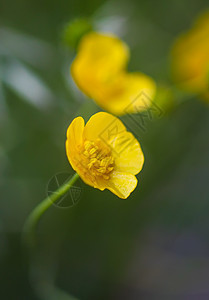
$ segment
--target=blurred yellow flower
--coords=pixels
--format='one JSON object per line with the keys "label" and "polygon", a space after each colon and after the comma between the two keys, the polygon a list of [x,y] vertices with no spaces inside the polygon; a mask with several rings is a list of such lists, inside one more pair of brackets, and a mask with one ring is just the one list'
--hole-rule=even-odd
{"label": "blurred yellow flower", "polygon": [[132,191],[136,188],[137,182],[135,175],[141,171],[144,161],[144,156],[139,143],[132,133],[128,132],[123,124],[119,119],[108,113],[104,112],[100,112],[93,115],[85,125],[82,117],[78,117],[74,119],[67,130],[66,151],[68,159],[73,168],[79,175],[85,183],[101,190],[108,189],[119,197],[124,199],[128,197]]}
{"label": "blurred yellow flower", "polygon": [[[139,72],[129,73],[126,70],[127,63],[129,59],[129,49],[125,43],[115,36],[91,32],[83,37],[80,43],[77,55],[71,66],[71,74],[80,89],[88,96],[94,100],[99,106],[112,113],[118,115],[122,115],[128,113],[132,113],[147,109],[150,106],[155,94],[156,87],[154,81],[149,77]],[[144,104],[143,97],[139,97],[140,93],[143,93],[147,96]]]}
{"label": "blurred yellow flower", "polygon": [[203,96],[204,98],[209,100],[209,10],[197,19],[190,31],[183,34],[178,38],[174,45],[172,49],[172,70],[174,79],[178,83],[180,87],[186,91],[199,94]]}

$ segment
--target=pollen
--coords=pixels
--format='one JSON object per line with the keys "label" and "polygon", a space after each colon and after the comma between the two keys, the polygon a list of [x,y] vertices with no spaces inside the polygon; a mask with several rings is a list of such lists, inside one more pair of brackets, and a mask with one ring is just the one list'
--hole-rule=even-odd
{"label": "pollen", "polygon": [[107,180],[109,179],[111,174],[114,169],[114,158],[112,157],[111,150],[108,146],[103,144],[99,139],[95,142],[93,142],[86,140],[84,143],[83,148],[79,151],[81,151],[81,160],[80,162],[82,166],[83,172],[90,175],[91,179],[94,178],[94,180],[98,179],[98,178],[102,179]]}

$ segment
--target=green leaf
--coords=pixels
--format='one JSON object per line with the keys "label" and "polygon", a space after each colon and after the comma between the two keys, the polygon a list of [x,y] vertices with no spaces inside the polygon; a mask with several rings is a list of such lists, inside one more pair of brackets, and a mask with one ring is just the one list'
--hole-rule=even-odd
{"label": "green leaf", "polygon": [[64,44],[70,48],[76,49],[79,42],[83,35],[93,30],[93,27],[91,22],[87,19],[79,18],[80,19],[76,19],[68,23],[65,28],[63,34],[63,40]]}

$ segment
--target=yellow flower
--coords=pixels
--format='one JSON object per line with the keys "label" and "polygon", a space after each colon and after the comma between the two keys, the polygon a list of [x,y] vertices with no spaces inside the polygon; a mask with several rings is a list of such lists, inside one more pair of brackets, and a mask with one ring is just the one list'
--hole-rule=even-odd
{"label": "yellow flower", "polygon": [[209,11],[202,15],[197,20],[193,26],[191,30],[180,36],[175,43],[172,50],[172,70],[174,78],[181,88],[182,88],[186,91],[199,94],[205,98],[209,100]]}
{"label": "yellow flower", "polygon": [[[129,50],[126,44],[115,36],[91,32],[83,37],[79,46],[78,54],[71,66],[71,74],[80,89],[88,96],[94,100],[99,106],[112,113],[117,115],[121,115],[147,109],[150,106],[154,96],[156,87],[154,81],[149,77],[139,72],[129,73],[126,70],[127,63],[129,59]],[[140,97],[140,93],[146,94],[146,103],[144,102],[144,98]]]}
{"label": "yellow flower", "polygon": [[85,125],[82,117],[78,117],[74,119],[67,130],[66,151],[68,159],[73,168],[79,175],[85,183],[101,190],[108,189],[119,197],[124,199],[128,197],[132,191],[136,188],[137,182],[135,175],[141,171],[144,161],[144,156],[138,141],[136,139],[130,132],[128,132],[123,124],[119,119],[108,113],[104,112],[100,112],[93,115]]}

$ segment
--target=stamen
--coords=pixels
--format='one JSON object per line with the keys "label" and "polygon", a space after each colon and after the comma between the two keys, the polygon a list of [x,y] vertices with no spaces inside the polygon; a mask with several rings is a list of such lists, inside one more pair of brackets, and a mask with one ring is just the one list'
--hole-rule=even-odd
{"label": "stamen", "polygon": [[114,167],[114,158],[112,157],[111,150],[99,140],[95,142],[87,141],[84,142],[83,157],[82,166],[85,170],[86,177],[89,173],[89,178],[93,181],[95,181],[97,177],[101,177],[103,179],[108,180],[110,177],[110,173],[113,171]]}

